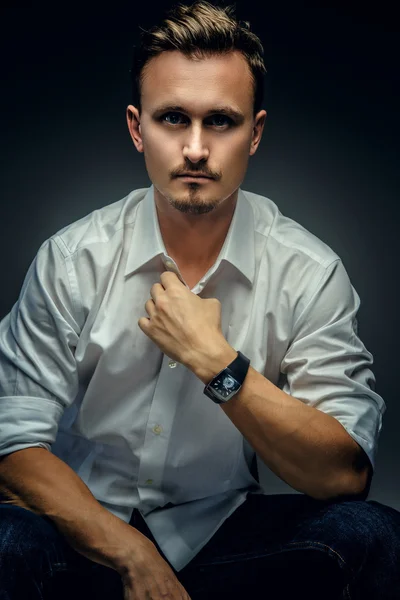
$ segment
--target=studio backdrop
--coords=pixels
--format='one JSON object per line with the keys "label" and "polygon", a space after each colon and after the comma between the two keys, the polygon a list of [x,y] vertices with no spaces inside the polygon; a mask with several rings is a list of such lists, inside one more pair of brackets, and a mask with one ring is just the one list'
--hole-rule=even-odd
{"label": "studio backdrop", "polygon": [[[369,498],[400,508],[400,408],[398,385],[399,310],[396,284],[398,279],[399,189],[397,148],[399,136],[399,105],[398,32],[393,29],[394,15],[369,14],[356,8],[328,9],[248,0],[236,3],[238,16],[249,21],[264,45],[266,69],[264,106],[267,118],[260,147],[251,160],[242,188],[271,198],[286,216],[291,217],[329,245],[341,258],[361,301],[358,320],[360,338],[374,357],[373,371],[376,378],[376,390],[387,404],[378,450],[376,470]],[[159,14],[173,3],[122,2],[117,0],[110,3],[67,3],[62,6],[50,2],[13,4],[1,9],[1,159],[0,255],[1,275],[0,318],[4,317],[16,302],[27,270],[43,241],[68,224],[101,207],[121,199],[134,189],[150,186],[143,156],[135,150],[127,129],[125,111],[131,100],[129,70],[133,44],[141,27],[150,27]],[[267,493],[295,492],[259,462],[260,479]]]}

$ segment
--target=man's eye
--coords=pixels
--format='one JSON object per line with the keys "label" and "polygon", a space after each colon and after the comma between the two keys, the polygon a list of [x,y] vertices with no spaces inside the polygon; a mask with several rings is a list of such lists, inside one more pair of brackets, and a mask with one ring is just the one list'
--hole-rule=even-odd
{"label": "man's eye", "polygon": [[[167,113],[160,118],[163,120],[165,120],[166,117],[171,117],[172,115],[173,121],[176,118],[182,116],[178,113]],[[175,125],[173,124],[178,124],[175,122],[170,123],[170,121],[166,121],[169,123]]]}
{"label": "man's eye", "polygon": [[233,123],[231,119],[230,118],[223,115],[213,115],[211,118],[211,119],[216,120],[221,120],[225,122],[216,126],[218,126],[229,125]]}
{"label": "man's eye", "polygon": [[[226,125],[230,125],[234,122],[228,117],[223,115],[214,115],[210,117],[209,116],[209,120],[214,121],[214,122],[218,128],[222,127]],[[166,122],[172,125],[176,125],[180,123],[176,120],[184,116],[179,113],[175,113],[171,112],[164,114],[161,118],[161,120]],[[166,120],[167,117],[172,117],[172,120]],[[221,124],[221,120],[223,121]]]}

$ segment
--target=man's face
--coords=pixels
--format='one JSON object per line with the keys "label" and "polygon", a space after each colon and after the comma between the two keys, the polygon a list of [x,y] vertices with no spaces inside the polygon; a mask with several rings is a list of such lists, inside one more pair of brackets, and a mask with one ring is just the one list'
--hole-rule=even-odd
{"label": "man's face", "polygon": [[[167,51],[153,58],[147,65],[142,88],[142,111],[140,117],[136,107],[128,106],[128,125],[137,150],[143,152],[149,177],[157,191],[182,213],[201,214],[211,211],[232,195],[243,181],[250,155],[254,154],[260,140],[266,112],[262,111],[253,118],[253,89],[249,67],[243,57],[238,51],[197,61],[188,58],[178,51]],[[187,171],[209,176],[211,178],[192,181],[183,180],[182,174]],[[236,111],[236,115],[223,114],[222,107]]]}

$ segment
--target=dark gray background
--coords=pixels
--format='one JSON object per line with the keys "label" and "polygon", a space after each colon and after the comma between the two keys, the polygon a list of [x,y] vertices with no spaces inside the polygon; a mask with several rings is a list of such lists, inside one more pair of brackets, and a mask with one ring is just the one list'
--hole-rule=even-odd
{"label": "dark gray background", "polygon": [[[242,188],[271,198],[285,215],[293,218],[332,247],[342,259],[361,300],[358,334],[373,355],[378,390],[387,406],[370,497],[400,509],[400,487],[398,462],[400,451],[399,421],[400,413],[397,383],[398,320],[395,259],[398,239],[398,191],[397,144],[399,137],[399,33],[394,30],[395,17],[382,4],[380,15],[350,3],[343,9],[300,7],[283,3],[261,8],[253,0],[237,3],[239,18],[249,20],[264,44],[267,70],[265,103],[268,114],[261,146],[251,161]],[[41,243],[56,231],[97,208],[115,202],[136,188],[150,185],[142,154],[137,154],[126,128],[125,109],[130,100],[129,72],[132,48],[139,26],[150,27],[161,10],[154,4],[115,1],[103,6],[98,3],[21,3],[1,10],[1,181],[0,244],[1,276],[0,319],[7,314],[16,300],[27,270]],[[272,492],[291,491],[283,482],[261,470],[261,480]],[[171,7],[172,2],[163,2],[160,7]]]}

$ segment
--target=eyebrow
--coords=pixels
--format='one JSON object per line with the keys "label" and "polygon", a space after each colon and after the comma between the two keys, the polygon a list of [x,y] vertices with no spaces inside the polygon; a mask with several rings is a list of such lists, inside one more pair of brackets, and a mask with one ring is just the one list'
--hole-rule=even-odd
{"label": "eyebrow", "polygon": [[[206,116],[217,113],[225,115],[230,117],[235,120],[239,123],[242,123],[245,119],[245,115],[241,112],[227,105],[221,105],[213,108],[207,111]],[[166,104],[159,107],[154,110],[154,116],[158,116],[166,112],[182,112],[187,114],[191,112],[179,105],[172,105]]]}

